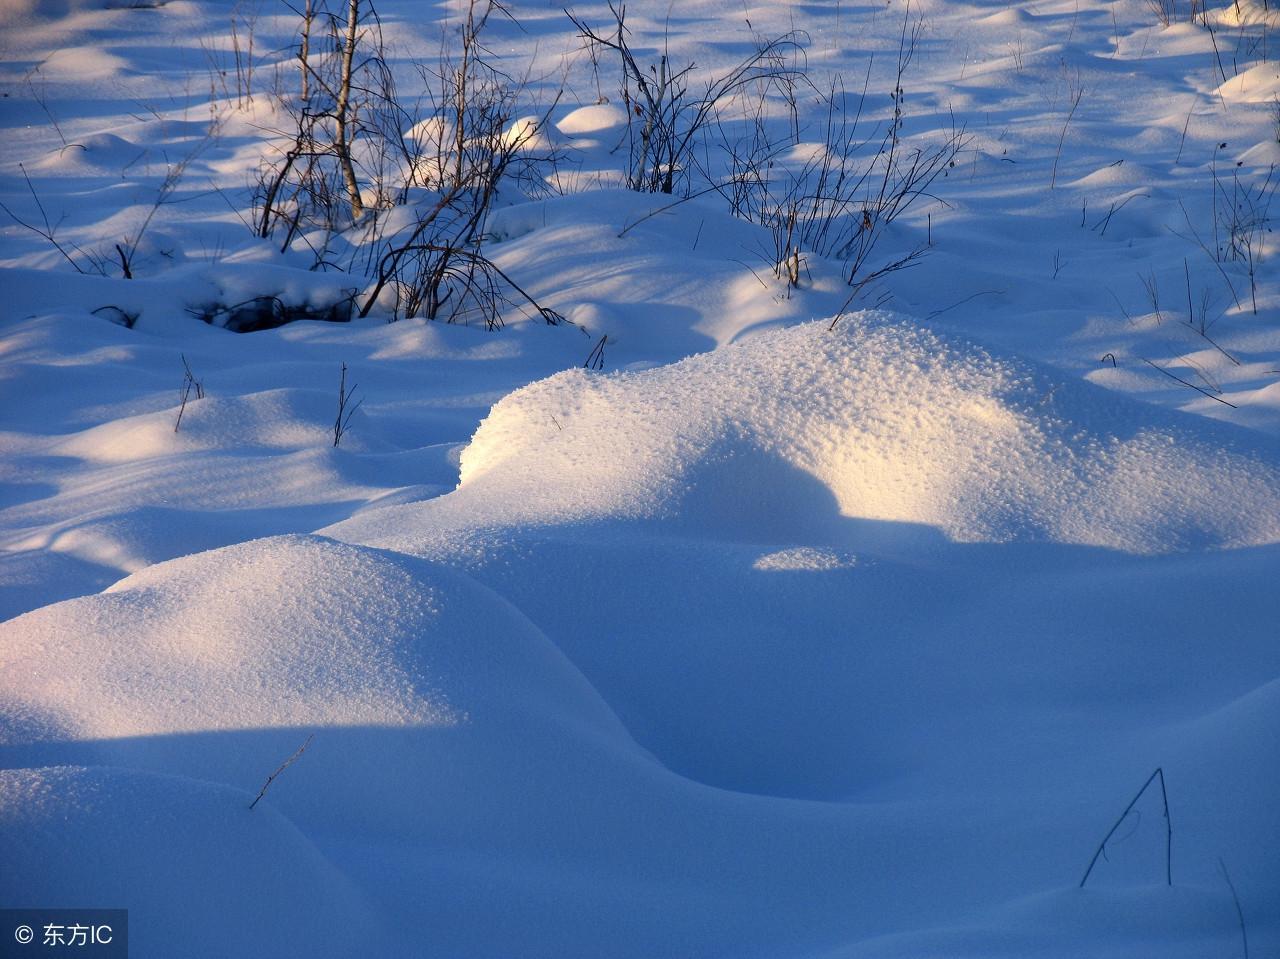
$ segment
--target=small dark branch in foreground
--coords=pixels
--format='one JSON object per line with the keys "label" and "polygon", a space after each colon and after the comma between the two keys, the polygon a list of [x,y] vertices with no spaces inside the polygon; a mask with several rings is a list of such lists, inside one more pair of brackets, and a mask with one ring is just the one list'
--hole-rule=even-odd
{"label": "small dark branch in foreground", "polygon": [[93,315],[102,317],[116,324],[129,329],[133,328],[140,314],[136,313],[130,313],[118,307],[111,305],[105,305],[90,311]]}
{"label": "small dark branch in foreground", "polygon": [[1104,236],[1115,213],[1120,211],[1132,200],[1139,197],[1149,199],[1149,194],[1137,193],[1139,194],[1133,194],[1119,202],[1112,202],[1107,213],[1096,222],[1090,229]]}
{"label": "small dark branch in foreground", "polygon": [[115,248],[120,260],[123,278],[128,279],[133,278],[129,257],[119,243],[116,243]]}
{"label": "small dark branch in foreground", "polygon": [[583,368],[594,370],[603,370],[604,366],[604,349],[608,339],[607,335],[603,335],[595,345],[583,364]]}
{"label": "small dark branch in foreground", "polygon": [[[880,278],[916,265],[920,259],[929,253],[927,247],[919,247],[859,279],[829,325],[828,330],[833,332],[840,322],[847,314],[852,305],[869,285]],[[878,307],[886,297],[882,297],[881,301],[874,304]]]}
{"label": "small dark branch in foreground", "polygon": [[283,762],[267,779],[248,809],[253,810],[266,793],[273,782],[284,770],[298,759],[306,750],[314,738],[314,734],[311,734],[295,753]]}
{"label": "small dark branch in foreground", "polygon": [[1153,782],[1159,778],[1163,810],[1163,814],[1166,824],[1166,881],[1168,886],[1172,886],[1171,871],[1171,839],[1172,833],[1166,787],[1162,767],[1157,767],[1128,805],[1098,846],[1078,887],[1084,887],[1098,859],[1104,852],[1106,845]]}
{"label": "small dark branch in foreground", "polygon": [[196,399],[203,399],[205,394],[202,383],[195,378],[187,361],[184,354],[179,354],[184,368],[184,376],[180,408],[175,422],[174,433],[178,433],[185,408],[194,390]]}
{"label": "small dark branch in foreground", "polygon": [[1145,358],[1140,358],[1146,363],[1167,376],[1186,386],[1191,388],[1216,401],[1234,409],[1239,408],[1235,405],[1194,384],[1179,377],[1168,370]]}
{"label": "small dark branch in foreground", "polygon": [[963,305],[979,297],[988,295],[1003,296],[1006,291],[993,289],[991,290],[982,290],[965,297],[958,301],[946,307],[934,310],[925,317],[926,321],[931,320]]}
{"label": "small dark branch in foreground", "polygon": [[1152,269],[1147,276],[1139,274],[1139,278],[1145,289],[1158,325],[1163,323],[1163,314],[1160,305],[1160,292],[1157,278],[1155,273]]}
{"label": "small dark branch in foreground", "polygon": [[716,183],[674,201],[652,210],[626,225],[622,229],[616,236],[620,239],[625,236],[630,230],[654,216],[665,212],[684,203],[715,191],[720,191],[723,187],[721,183]]}
{"label": "small dark branch in foreground", "polygon": [[344,361],[341,366],[337,413],[334,425],[333,436],[334,436],[333,445],[336,449],[347,430],[351,419],[364,400],[362,398],[348,408],[357,386],[353,386],[349,391],[345,385],[347,367]]}
{"label": "small dark branch in foreground", "polygon": [[1244,959],[1249,959],[1249,951],[1246,925],[1241,904],[1235,887],[1230,877],[1224,862],[1220,857],[1218,861],[1222,875],[1230,891],[1237,916],[1242,941],[1243,955]]}
{"label": "small dark branch in foreground", "polygon": [[[19,167],[41,217],[43,227],[24,220],[5,204],[0,203],[0,209],[21,227],[41,237],[57,251],[77,273],[83,274],[88,273],[56,238],[57,225],[51,224],[47,213],[24,165],[20,163]],[[75,250],[83,256],[83,251]]]}

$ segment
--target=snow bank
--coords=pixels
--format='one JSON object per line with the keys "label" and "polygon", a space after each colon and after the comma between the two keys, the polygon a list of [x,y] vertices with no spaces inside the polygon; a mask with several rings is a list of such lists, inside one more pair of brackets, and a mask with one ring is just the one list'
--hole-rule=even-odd
{"label": "snow bank", "polygon": [[[423,511],[422,535],[466,509],[485,524],[557,524],[604,518],[662,520],[692,531],[757,542],[791,543],[840,540],[841,517],[933,528],[960,542],[1036,541],[1099,546],[1140,553],[1262,544],[1280,539],[1280,472],[1266,443],[1228,429],[1153,411],[1083,384],[1065,382],[1028,363],[995,356],[969,342],[883,315],[863,315],[829,333],[825,322],[763,333],[725,349],[652,371],[602,376],[579,370],[562,373],[509,395],[496,405],[461,456],[461,482],[455,497],[406,509]],[[395,510],[356,519],[341,527],[343,537],[412,549],[414,526]]]}
{"label": "snow bank", "polygon": [[439,727],[457,725],[517,695],[513,675],[540,691],[560,714],[579,708],[607,723],[607,713],[596,704],[546,642],[497,600],[481,596],[458,575],[414,561],[312,537],[286,536],[214,550],[150,567],[100,594],[46,607],[0,626],[5,654],[0,673],[7,694],[3,704],[3,744],[34,740],[105,739],[195,732],[325,726]]}

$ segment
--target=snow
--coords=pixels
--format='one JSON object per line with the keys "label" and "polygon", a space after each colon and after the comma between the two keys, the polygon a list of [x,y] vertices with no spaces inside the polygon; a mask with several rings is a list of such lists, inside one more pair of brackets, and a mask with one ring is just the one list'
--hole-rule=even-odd
{"label": "snow", "polygon": [[[1278,15],[1256,0],[1210,4],[1206,23],[1161,25],[1141,0],[912,3],[925,28],[904,79],[904,143],[914,149],[962,127],[967,144],[921,200],[884,231],[872,268],[920,246],[928,255],[851,296],[846,263],[806,248],[798,287],[773,272],[772,237],[711,190],[690,199],[625,190],[628,115],[611,58],[586,54],[560,8],[518,4],[485,26],[488,55],[526,88],[501,128],[529,156],[555,157],[542,183],[506,184],[484,228],[486,253],[563,325],[513,305],[500,329],[389,316],[387,294],[366,318],[346,316],[373,288],[358,230],[252,237],[252,184],[291,122],[276,93],[296,85],[296,19],[285,7],[182,0],[146,7],[93,0],[0,0],[0,203],[0,493],[0,907],[128,907],[133,955],[922,957],[1232,956],[1280,950],[1280,662],[1274,594],[1280,563],[1280,289],[1271,262],[1269,199],[1280,73],[1266,44]],[[806,71],[772,176],[821,157],[832,79],[875,144],[887,121],[904,5],[691,3],[631,6],[626,21],[638,57],[695,65],[692,90],[733,68],[760,38],[801,30]],[[387,0],[379,6],[387,64],[410,97],[460,11]],[[1233,208],[1261,217],[1254,266],[1219,253]],[[453,121],[414,115],[404,136],[431,150]],[[1157,767],[1168,792],[1144,790],[1079,888],[1097,846]],[[235,51],[253,30],[254,80],[238,96]],[[334,443],[341,371],[352,416]],[[696,161],[717,170],[726,160],[714,136]],[[603,2],[573,12],[607,29]],[[65,255],[17,219],[55,234]]]}
{"label": "snow", "polygon": [[[832,333],[823,322],[760,334],[748,341],[656,370],[605,378],[582,371],[561,372],[499,401],[462,454],[459,490],[452,498],[480,498],[481,504],[457,507],[490,523],[504,509],[541,523],[591,517],[674,517],[701,530],[761,542],[794,541],[830,533],[831,515],[932,527],[957,542],[1049,541],[1145,552],[1268,544],[1280,536],[1280,479],[1270,447],[1226,431],[1212,441],[1118,398],[1058,380],[1025,364],[995,358],[970,344],[949,342],[917,324],[861,315]],[[395,525],[403,509],[367,521]]]}
{"label": "snow", "polygon": [[248,795],[231,787],[128,769],[97,766],[7,770],[0,774],[0,845],[7,866],[0,885],[6,906],[40,908],[51,902],[117,902],[126,897],[133,916],[129,931],[131,952],[164,953],[176,942],[182,942],[184,955],[212,957],[267,948],[282,952],[360,949],[378,937],[377,920],[355,887],[288,820],[270,808],[255,816],[242,815]]}

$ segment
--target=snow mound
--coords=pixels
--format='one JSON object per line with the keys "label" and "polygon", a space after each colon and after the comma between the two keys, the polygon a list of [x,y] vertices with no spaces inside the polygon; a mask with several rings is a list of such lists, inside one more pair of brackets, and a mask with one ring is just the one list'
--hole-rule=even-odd
{"label": "snow mound", "polygon": [[38,169],[48,172],[85,172],[99,170],[122,170],[144,159],[148,152],[148,148],[108,132],[102,132],[83,137],[35,164]]}
{"label": "snow mound", "polygon": [[588,105],[575,109],[562,118],[556,125],[559,131],[567,135],[578,135],[594,133],[615,128],[627,122],[627,112],[616,105],[606,103]]}
{"label": "snow mound", "polygon": [[289,727],[446,727],[468,722],[519,695],[522,682],[546,695],[554,710],[608,723],[612,719],[584,681],[523,618],[464,577],[423,563],[313,537],[284,536],[211,551],[149,567],[100,594],[45,607],[0,626],[0,685],[10,691],[1,707],[7,744],[54,739],[95,739]]}
{"label": "snow mound", "polygon": [[[257,450],[285,451],[331,443],[334,400],[328,391],[277,389],[238,396],[195,399],[193,395],[185,405],[177,403],[170,409],[117,419],[91,428],[67,438],[56,447],[58,452],[96,463],[126,463],[188,451],[245,447]],[[352,430],[348,445],[359,444],[359,430]],[[174,427],[181,407],[180,430]]]}
{"label": "snow mound", "polygon": [[103,767],[57,767],[0,771],[0,856],[7,866],[0,874],[0,901],[11,907],[47,908],[49,903],[117,905],[126,896],[132,919],[131,946],[135,955],[181,955],[185,956],[357,954],[378,938],[375,918],[354,886],[282,815],[264,803],[250,812],[251,793],[184,778]]}
{"label": "snow mound", "polygon": [[1280,89],[1280,77],[1272,63],[1260,63],[1240,72],[1217,87],[1214,92],[1228,102],[1243,103],[1272,103]]}
{"label": "snow mound", "polygon": [[543,118],[536,115],[529,115],[514,120],[503,133],[503,143],[522,151],[533,151],[554,149],[558,139],[544,123]]}
{"label": "snow mound", "polygon": [[461,458],[460,498],[479,507],[490,521],[543,524],[605,518],[662,519],[705,533],[783,543],[829,539],[839,517],[931,527],[961,542],[1049,541],[1148,553],[1261,544],[1280,539],[1280,475],[1270,451],[1228,429],[1150,410],[1081,384],[1067,383],[1022,361],[999,358],[970,343],[879,313],[850,320],[834,333],[823,322],[764,333],[739,344],[660,369],[606,376],[579,370],[559,374],[503,398],[481,425]]}

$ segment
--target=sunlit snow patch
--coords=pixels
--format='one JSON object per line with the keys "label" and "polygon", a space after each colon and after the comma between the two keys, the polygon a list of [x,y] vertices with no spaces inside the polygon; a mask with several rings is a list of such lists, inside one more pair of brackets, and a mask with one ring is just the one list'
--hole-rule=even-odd
{"label": "sunlit snow patch", "polygon": [[930,529],[959,542],[1057,542],[1145,553],[1266,544],[1280,539],[1280,474],[1268,444],[1235,429],[1153,409],[892,316],[870,314],[849,320],[833,333],[824,322],[762,333],[733,346],[654,370],[603,376],[580,370],[563,372],[508,395],[494,407],[462,454],[459,491],[431,504],[359,517],[338,528],[341,536],[408,550],[458,527],[569,523],[610,518],[656,520],[715,537],[759,542],[860,548],[867,521],[911,535]]}

